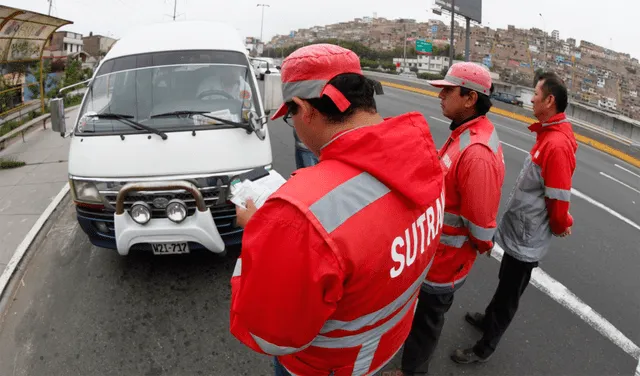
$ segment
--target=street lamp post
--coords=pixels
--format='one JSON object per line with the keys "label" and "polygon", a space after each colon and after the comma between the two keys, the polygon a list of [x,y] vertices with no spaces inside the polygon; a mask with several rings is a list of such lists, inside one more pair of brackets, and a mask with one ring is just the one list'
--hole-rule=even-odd
{"label": "street lamp post", "polygon": [[264,12],[264,8],[267,7],[271,7],[267,4],[257,4],[258,7],[262,7],[262,11],[261,26],[260,42],[262,43],[263,41],[263,30]]}
{"label": "street lamp post", "polygon": [[540,17],[542,18],[543,24],[544,43],[543,49],[544,57],[544,65],[546,69],[547,61],[546,48],[547,44],[546,35],[546,22],[542,14],[543,13],[539,13]]}
{"label": "street lamp post", "polygon": [[450,47],[450,58],[449,67],[450,69],[453,64],[454,57],[455,55],[454,42],[454,38],[455,16],[455,0],[451,0],[451,20]]}

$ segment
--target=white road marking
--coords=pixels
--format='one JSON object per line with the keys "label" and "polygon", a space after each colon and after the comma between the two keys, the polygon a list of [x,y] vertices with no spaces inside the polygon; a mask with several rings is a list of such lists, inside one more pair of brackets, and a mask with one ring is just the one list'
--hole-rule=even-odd
{"label": "white road marking", "polygon": [[639,178],[640,178],[640,175],[637,174],[617,164],[615,164],[613,165],[620,169],[621,169]]}
{"label": "white road marking", "polygon": [[450,122],[436,117],[430,116],[430,118],[446,124],[449,124]]}
{"label": "white road marking", "polygon": [[600,172],[600,176],[601,175],[617,183],[638,193],[640,193],[640,190],[638,190],[615,178],[614,178],[607,174],[603,172]]}
{"label": "white road marking", "polygon": [[[584,321],[627,353],[636,359],[640,359],[640,348],[614,326],[607,320],[580,299],[561,283],[553,278],[541,269],[537,268],[533,270],[530,283],[544,293],[579,317]],[[504,251],[497,243],[491,253],[492,257],[501,262]]]}
{"label": "white road marking", "polygon": [[2,296],[6,287],[10,279],[27,250],[47,220],[69,191],[70,188],[68,183],[66,183],[61,190],[45,210],[32,227],[15,251],[9,262],[0,276],[0,296]]}
{"label": "white road marking", "polygon": [[640,360],[639,362],[635,372],[635,376],[640,376]]}
{"label": "white road marking", "polygon": [[493,122],[495,123],[492,123],[503,128],[505,128],[510,131],[518,133],[527,137],[528,138],[536,138],[530,133],[528,133],[517,130],[505,125]]}
{"label": "white road marking", "polygon": [[502,141],[499,141],[503,144],[510,147],[520,151],[524,153],[528,154],[529,152],[516,146],[510,144]]}
{"label": "white road marking", "polygon": [[637,224],[601,203],[588,196],[587,195],[572,188],[571,191],[572,195],[574,195],[607,212],[613,216],[628,224],[636,229],[640,232],[640,225]]}

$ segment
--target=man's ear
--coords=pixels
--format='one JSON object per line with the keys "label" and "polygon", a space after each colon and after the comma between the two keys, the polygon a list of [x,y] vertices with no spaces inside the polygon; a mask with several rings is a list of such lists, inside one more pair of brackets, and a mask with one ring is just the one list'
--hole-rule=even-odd
{"label": "man's ear", "polygon": [[474,91],[471,91],[468,96],[468,98],[465,104],[465,107],[470,108],[474,107],[476,102],[479,100],[478,93]]}
{"label": "man's ear", "polygon": [[303,100],[298,97],[293,97],[292,100],[297,104],[298,108],[298,113],[302,118],[303,121],[307,124],[309,124],[315,115],[315,109],[307,101]]}
{"label": "man's ear", "polygon": [[554,96],[551,94],[549,94],[545,99],[545,104],[550,108],[554,106],[555,106],[555,96]]}

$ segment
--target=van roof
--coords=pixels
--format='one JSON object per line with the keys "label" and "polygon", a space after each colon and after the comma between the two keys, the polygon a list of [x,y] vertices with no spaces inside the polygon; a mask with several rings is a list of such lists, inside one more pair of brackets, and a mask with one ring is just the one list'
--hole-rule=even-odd
{"label": "van roof", "polygon": [[219,50],[236,51],[247,55],[246,49],[239,34],[236,29],[227,24],[223,23],[204,21],[172,21],[147,25],[140,27],[117,41],[106,55],[103,62],[114,58],[130,55],[153,52],[187,50]]}

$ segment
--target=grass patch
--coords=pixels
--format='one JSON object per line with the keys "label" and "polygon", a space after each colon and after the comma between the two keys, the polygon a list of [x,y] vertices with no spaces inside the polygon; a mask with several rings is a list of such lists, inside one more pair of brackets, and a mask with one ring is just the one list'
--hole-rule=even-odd
{"label": "grass patch", "polygon": [[5,169],[17,168],[26,165],[26,163],[22,161],[18,161],[12,158],[0,158],[0,170]]}

